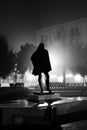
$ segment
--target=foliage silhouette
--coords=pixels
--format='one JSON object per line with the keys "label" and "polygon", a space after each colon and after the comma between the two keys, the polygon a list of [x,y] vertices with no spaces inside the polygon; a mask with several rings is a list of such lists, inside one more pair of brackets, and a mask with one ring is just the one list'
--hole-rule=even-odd
{"label": "foliage silhouette", "polygon": [[5,76],[7,76],[13,71],[15,63],[15,55],[12,50],[12,49],[9,48],[8,42],[4,35],[0,35],[0,77],[5,78],[7,77]]}
{"label": "foliage silhouette", "polygon": [[32,68],[32,64],[30,58],[32,54],[36,48],[37,47],[32,44],[26,43],[26,44],[21,46],[20,49],[20,50],[17,54],[17,67],[18,71],[22,74],[26,73],[25,72],[28,68],[31,69]]}

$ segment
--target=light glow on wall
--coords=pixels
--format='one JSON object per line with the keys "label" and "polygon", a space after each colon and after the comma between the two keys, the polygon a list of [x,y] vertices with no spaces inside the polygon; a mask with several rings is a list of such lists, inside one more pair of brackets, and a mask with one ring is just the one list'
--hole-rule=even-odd
{"label": "light glow on wall", "polygon": [[50,59],[52,70],[51,74],[55,74],[60,75],[62,74],[62,71],[64,63],[64,58],[63,57],[64,53],[62,47],[61,47],[57,44],[56,46],[55,42],[53,45],[48,46],[47,50],[48,49]]}
{"label": "light glow on wall", "polygon": [[[25,73],[24,78],[24,83],[26,87],[33,86],[38,86],[38,76],[31,75],[33,74],[27,70]],[[66,76],[66,83],[82,83],[83,81],[83,79],[81,75],[79,74],[74,75],[71,73],[67,73]],[[57,76],[59,75],[54,74],[56,75],[50,73],[50,82],[58,82],[62,83],[63,81],[63,75]],[[42,76],[42,83],[45,84],[45,77],[43,73]]]}
{"label": "light glow on wall", "polygon": [[32,86],[36,86],[38,83],[37,77],[38,79],[38,77],[31,74],[33,73],[28,70],[27,69],[24,75],[24,86],[27,87]]}
{"label": "light glow on wall", "polygon": [[59,76],[58,78],[58,82],[63,82],[63,76]]}

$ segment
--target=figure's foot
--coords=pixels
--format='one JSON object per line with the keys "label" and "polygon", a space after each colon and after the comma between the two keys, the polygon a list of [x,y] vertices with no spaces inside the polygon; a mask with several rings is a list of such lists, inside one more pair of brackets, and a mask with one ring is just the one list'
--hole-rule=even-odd
{"label": "figure's foot", "polygon": [[49,89],[46,90],[49,91],[49,94],[52,94],[51,90]]}
{"label": "figure's foot", "polygon": [[51,90],[49,90],[49,94],[52,94]]}
{"label": "figure's foot", "polygon": [[43,94],[43,89],[41,89],[41,94]]}

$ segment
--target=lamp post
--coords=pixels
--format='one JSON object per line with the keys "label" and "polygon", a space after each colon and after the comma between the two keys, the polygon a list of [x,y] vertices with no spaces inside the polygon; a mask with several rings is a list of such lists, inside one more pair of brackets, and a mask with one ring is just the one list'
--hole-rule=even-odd
{"label": "lamp post", "polygon": [[[65,88],[66,82],[66,61],[65,61],[67,58],[67,51],[66,47],[65,48],[64,52],[65,50],[65,52],[63,56],[64,59],[63,64],[63,69],[62,67],[63,71],[63,84]],[[62,39],[63,46],[64,46],[67,46],[65,44],[65,28],[63,24],[61,27]]]}
{"label": "lamp post", "polygon": [[14,73],[15,71],[14,80],[15,85],[17,82],[17,62],[15,65]]}
{"label": "lamp post", "polygon": [[66,85],[66,68],[64,64],[63,69],[63,84],[65,88]]}

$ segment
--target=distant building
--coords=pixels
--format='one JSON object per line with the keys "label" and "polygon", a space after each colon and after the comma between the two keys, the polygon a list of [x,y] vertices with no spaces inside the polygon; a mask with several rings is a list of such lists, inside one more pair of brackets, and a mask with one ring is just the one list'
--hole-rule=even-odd
{"label": "distant building", "polygon": [[43,42],[48,45],[49,44],[54,44],[56,41],[56,43],[60,41],[61,42],[62,42],[67,45],[70,44],[81,44],[83,47],[87,45],[87,18],[83,18],[81,19],[80,19],[66,23],[57,25],[58,26],[54,26],[42,29],[36,31],[36,36],[37,44],[40,44],[38,43]]}
{"label": "distant building", "polygon": [[82,46],[84,48],[86,45],[87,47],[87,18],[83,18],[81,19],[80,19],[69,22],[63,24],[55,25],[57,26],[52,26],[47,28],[43,28],[39,30],[36,31],[36,38],[37,46],[40,42],[44,42],[46,47],[47,47],[49,51],[50,57],[52,68],[52,74],[57,74],[55,75],[63,76],[63,82],[65,82],[66,73],[67,74],[72,74],[71,69],[70,71],[69,66],[67,67],[66,68],[67,64],[71,65],[73,64],[72,60],[72,56],[69,50],[69,47],[74,44],[74,45],[78,44]]}

